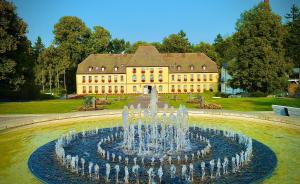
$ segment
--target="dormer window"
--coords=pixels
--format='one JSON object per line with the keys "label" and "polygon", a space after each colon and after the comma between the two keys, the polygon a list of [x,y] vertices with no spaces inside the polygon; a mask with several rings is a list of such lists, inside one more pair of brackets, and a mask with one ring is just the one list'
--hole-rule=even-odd
{"label": "dormer window", "polygon": [[91,72],[93,67],[89,66],[88,69],[89,72]]}
{"label": "dormer window", "polygon": [[207,66],[206,65],[202,65],[202,69],[205,70],[206,70]]}
{"label": "dormer window", "polygon": [[118,71],[118,67],[115,66],[114,69],[115,72]]}
{"label": "dormer window", "polygon": [[99,69],[98,65],[95,69],[97,72]]}
{"label": "dormer window", "polygon": [[192,71],[194,70],[194,66],[192,64],[190,67],[191,72]]}
{"label": "dormer window", "polygon": [[105,67],[102,66],[101,69],[102,72],[105,71]]}
{"label": "dormer window", "polygon": [[179,71],[181,70],[181,66],[179,64],[177,67],[178,72]]}

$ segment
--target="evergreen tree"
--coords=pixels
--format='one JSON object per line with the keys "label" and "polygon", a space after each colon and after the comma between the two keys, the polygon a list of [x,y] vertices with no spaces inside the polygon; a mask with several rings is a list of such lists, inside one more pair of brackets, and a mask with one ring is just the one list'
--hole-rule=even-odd
{"label": "evergreen tree", "polygon": [[283,43],[286,33],[284,26],[281,23],[280,17],[272,12],[269,6],[261,2],[259,5],[241,15],[241,17],[236,26],[237,32],[234,37],[238,50],[236,61],[231,67],[229,71],[233,78],[230,82],[231,86],[237,88],[241,88],[249,92],[254,92],[259,91],[265,93],[275,93],[286,89],[288,77],[289,66],[285,60],[284,53]]}
{"label": "evergreen tree", "polygon": [[[296,67],[300,68],[300,12],[298,7],[294,4],[291,9],[291,12],[286,15],[286,17],[288,21],[287,25],[288,33],[285,44],[286,50],[286,54],[288,59],[292,60],[293,65]],[[299,80],[300,78],[300,71],[299,73]]]}
{"label": "evergreen tree", "polygon": [[119,54],[124,52],[130,47],[130,43],[125,41],[124,39],[112,39],[109,43],[108,48],[108,52],[114,54]]}
{"label": "evergreen tree", "polygon": [[191,45],[187,37],[186,36],[185,32],[184,32],[181,30],[180,32],[176,34],[172,34],[167,37],[163,39],[162,46],[162,51],[169,53],[185,53],[191,51]]}

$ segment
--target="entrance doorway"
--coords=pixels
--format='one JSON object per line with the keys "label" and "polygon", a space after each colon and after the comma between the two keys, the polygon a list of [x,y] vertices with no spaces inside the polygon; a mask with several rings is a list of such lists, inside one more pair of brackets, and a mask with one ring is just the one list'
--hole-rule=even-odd
{"label": "entrance doorway", "polygon": [[145,86],[144,87],[144,94],[150,94],[152,90],[152,86],[148,85],[147,85]]}

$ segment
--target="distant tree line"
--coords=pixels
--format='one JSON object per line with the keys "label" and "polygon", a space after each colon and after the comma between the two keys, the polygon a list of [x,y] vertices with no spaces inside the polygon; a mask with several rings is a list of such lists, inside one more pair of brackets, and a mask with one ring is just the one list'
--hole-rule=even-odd
{"label": "distant tree line", "polygon": [[236,32],[229,36],[223,37],[219,33],[216,37],[213,44],[202,42],[198,44],[191,44],[184,31],[169,35],[160,42],[149,43],[142,41],[131,43],[122,39],[112,38],[110,32],[101,26],[94,26],[93,29],[88,28],[80,18],[72,16],[63,16],[55,25],[53,30],[54,39],[51,45],[46,49],[40,36],[32,46],[26,35],[28,25],[17,15],[15,6],[6,0],[0,0],[0,84],[0,98],[33,99],[41,92],[74,93],[76,88],[76,73],[77,65],[89,55],[99,53],[110,53],[114,54],[127,53],[134,53],[139,45],[153,45],[162,53],[168,53],[203,52],[218,64],[220,69],[223,62],[228,66],[229,72],[233,77],[229,84],[235,88],[241,88],[249,92],[261,92],[267,94],[274,94],[286,90],[288,77],[292,67],[300,67],[300,14],[297,6],[293,5],[290,12],[286,16],[287,22],[283,23],[280,16],[276,15],[266,3],[261,3],[249,10],[244,12],[236,24]]}

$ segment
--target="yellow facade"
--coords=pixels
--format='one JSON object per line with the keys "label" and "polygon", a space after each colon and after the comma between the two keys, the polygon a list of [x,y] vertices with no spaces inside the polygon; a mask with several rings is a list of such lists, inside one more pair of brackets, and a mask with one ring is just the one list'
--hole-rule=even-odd
{"label": "yellow facade", "polygon": [[149,89],[155,86],[159,94],[160,93],[201,93],[205,91],[218,91],[218,73],[169,73],[168,67],[126,67],[126,74],[77,74],[76,78],[77,84],[77,94],[138,94],[147,93]]}

